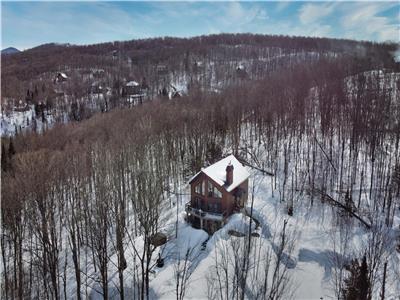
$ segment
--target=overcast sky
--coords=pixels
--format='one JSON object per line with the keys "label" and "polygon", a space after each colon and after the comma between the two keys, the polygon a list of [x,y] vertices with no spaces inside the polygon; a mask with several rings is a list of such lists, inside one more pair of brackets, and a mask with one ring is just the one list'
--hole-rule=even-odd
{"label": "overcast sky", "polygon": [[363,40],[399,42],[400,4],[396,2],[238,2],[96,2],[1,2],[2,48],[13,46],[22,50],[46,43],[54,42],[59,43],[84,44],[152,37],[167,36],[189,37],[199,35],[226,32],[232,33],[247,32],[256,33],[345,38]]}

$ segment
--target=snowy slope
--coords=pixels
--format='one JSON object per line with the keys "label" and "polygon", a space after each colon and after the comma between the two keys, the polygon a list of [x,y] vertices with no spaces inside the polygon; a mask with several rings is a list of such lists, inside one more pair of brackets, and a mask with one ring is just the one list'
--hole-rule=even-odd
{"label": "snowy slope", "polygon": [[[288,232],[297,238],[292,252],[283,263],[287,264],[288,274],[291,279],[294,292],[293,299],[329,299],[335,297],[333,286],[334,268],[333,239],[337,232],[333,217],[334,209],[316,202],[312,208],[308,205],[303,205],[301,200],[295,207],[296,214],[292,217],[287,216],[286,203],[281,202],[278,194],[271,189],[273,178],[261,174],[255,171],[251,171],[250,183],[255,184],[253,216],[260,222],[260,228],[256,229],[253,221],[252,226],[252,232],[258,232],[261,237],[255,237],[264,249],[276,250],[276,238],[281,231],[284,220],[288,220]],[[169,240],[166,244],[158,249],[165,260],[165,266],[161,269],[154,267],[150,285],[152,299],[176,299],[175,290],[174,268],[179,260],[183,261],[187,249],[193,249],[189,259],[193,265],[193,272],[187,287],[185,299],[206,299],[210,275],[214,269],[216,255],[221,247],[228,245],[234,239],[241,239],[227,234],[232,229],[246,233],[248,230],[249,218],[241,214],[232,215],[226,225],[209,238],[206,232],[191,227],[184,220],[184,204],[188,199],[188,195],[180,199],[178,221],[178,235],[175,239],[175,232],[176,206],[164,211],[165,225],[162,231],[167,233]],[[125,252],[128,263],[128,268],[125,273],[126,279],[126,291],[128,296],[134,289],[130,276],[134,262],[134,251],[129,244]],[[356,248],[361,245],[365,234],[365,229],[355,222],[350,234],[352,247]],[[118,277],[116,268],[111,263],[109,273],[111,279],[109,285],[111,293],[117,298]],[[397,299],[397,294],[400,290],[400,283],[393,277],[388,282],[387,299]],[[101,295],[89,288],[89,293],[93,299],[102,299]],[[139,250],[143,242],[140,237],[135,239],[135,244]],[[71,273],[69,286],[74,286],[74,278]],[[399,261],[400,255],[395,253],[391,259]],[[91,287],[100,290],[99,286],[92,282]],[[68,293],[73,298],[73,290]],[[111,259],[116,262],[115,254]],[[249,194],[249,205],[252,196]],[[305,198],[303,203],[309,203]],[[155,253],[154,260],[159,255]],[[251,207],[246,207],[249,212]],[[398,215],[395,220],[400,220]],[[248,294],[246,298],[252,298]]]}

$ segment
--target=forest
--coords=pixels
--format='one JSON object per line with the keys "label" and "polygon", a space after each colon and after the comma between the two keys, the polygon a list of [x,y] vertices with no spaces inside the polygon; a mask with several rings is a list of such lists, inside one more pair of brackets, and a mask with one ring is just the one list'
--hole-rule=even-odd
{"label": "forest", "polygon": [[[49,44],[2,58],[2,111],[11,110],[19,98],[32,105],[45,104],[53,114],[70,116],[73,108],[84,115],[55,123],[40,130],[15,130],[14,134],[2,137],[1,162],[1,291],[6,299],[152,299],[156,298],[265,299],[297,299],[295,273],[307,250],[294,226],[299,221],[322,225],[329,233],[329,253],[325,256],[330,265],[328,296],[338,299],[394,299],[400,292],[400,67],[392,57],[397,45],[341,40],[244,34],[235,35],[222,34],[185,39],[171,38],[140,40],[83,46]],[[226,242],[221,235],[205,236],[206,250],[194,246],[169,254],[165,251],[184,238],[185,227],[182,214],[189,178],[206,166],[229,154],[233,154],[245,162],[252,174],[249,200],[250,218],[244,219],[249,232],[254,225],[253,214],[263,229],[261,237],[232,238]],[[94,101],[86,91],[93,78],[85,75],[93,68],[104,69],[106,75],[99,80],[112,91],[100,99],[108,103],[88,111],[88,102]],[[145,102],[129,105],[121,91],[124,81],[144,79],[150,88]],[[155,287],[162,273],[154,270],[159,254],[169,260],[171,291],[163,293]],[[54,72],[68,73],[64,96],[56,96],[51,92]],[[269,191],[282,218],[272,224],[272,218],[260,208],[269,200],[262,188]],[[182,97],[168,99],[157,91],[169,86],[185,85]],[[156,247],[151,239],[162,230],[169,232],[167,247]],[[200,293],[194,292],[196,274],[209,274]],[[204,263],[195,257],[206,251],[211,258],[204,272]],[[26,123],[45,122],[41,113],[37,113]],[[156,72],[159,65],[166,66],[167,74]]]}

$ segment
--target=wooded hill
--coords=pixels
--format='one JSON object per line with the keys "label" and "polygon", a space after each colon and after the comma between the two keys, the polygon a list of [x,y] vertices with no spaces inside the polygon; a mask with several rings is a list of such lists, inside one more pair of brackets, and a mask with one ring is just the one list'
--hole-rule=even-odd
{"label": "wooded hill", "polygon": [[[292,65],[296,62],[315,60],[319,58],[325,58],[332,59],[340,57],[344,57],[350,60],[358,60],[359,68],[370,69],[375,66],[390,68],[394,66],[392,54],[396,49],[397,45],[323,38],[315,38],[242,34],[221,34],[189,38],[174,38],[170,37],[107,43],[83,46],[78,46],[66,44],[46,44],[15,54],[2,56],[2,97],[11,97],[24,99],[27,89],[34,90],[36,85],[39,89],[44,85],[49,85],[57,71],[74,73],[78,77],[92,69],[105,69],[109,75],[108,86],[113,87],[123,78],[137,78],[137,82],[145,76],[152,86],[157,81],[156,66],[161,64],[167,66],[170,73],[188,72],[193,70],[193,64],[200,61],[204,63],[212,61],[226,67],[221,70],[221,74],[227,71],[226,63],[233,62],[239,63],[243,60],[254,60],[259,67],[246,69],[250,76],[262,76],[281,67],[287,67]],[[87,86],[82,87],[75,83],[74,92],[82,95],[81,89],[87,90]],[[213,80],[223,81],[223,74]]]}
{"label": "wooded hill", "polygon": [[[84,47],[51,45],[13,55],[4,62],[5,78],[15,77],[18,82],[60,68],[114,67],[108,54],[117,48],[149,65],[168,61],[168,67],[178,66],[184,69],[184,55],[198,55],[204,60],[218,57],[239,61],[252,56],[252,50],[263,51],[268,47],[278,47],[286,53],[308,51],[339,54],[280,66],[247,80],[241,80],[216,92],[206,89],[194,89],[185,96],[168,102],[157,98],[134,107],[118,107],[106,113],[96,113],[90,119],[55,126],[42,133],[25,133],[2,141],[1,211],[3,233],[1,237],[2,263],[2,292],[8,298],[58,299],[66,296],[72,285],[78,299],[84,296],[90,280],[95,276],[105,300],[108,296],[111,269],[117,272],[120,297],[124,297],[124,276],[135,283],[135,295],[142,300],[148,297],[151,283],[150,273],[156,252],[150,242],[151,238],[164,225],[160,215],[166,210],[176,211],[170,196],[202,167],[216,161],[230,152],[258,169],[269,170],[276,175],[272,189],[278,192],[282,205],[287,208],[288,215],[296,216],[299,206],[317,207],[339,202],[336,218],[339,228],[348,230],[347,224],[362,219],[361,225],[372,236],[364,252],[357,253],[359,259],[367,252],[366,262],[370,267],[368,276],[370,296],[379,293],[384,255],[397,257],[393,250],[399,243],[394,235],[394,219],[398,214],[400,202],[400,121],[399,74],[391,57],[392,45],[386,45],[339,40],[258,36],[254,35],[219,35],[187,39],[155,39],[114,44],[110,43]],[[140,237],[144,240],[143,253],[135,254],[137,265],[128,265],[130,272],[125,272],[127,251],[132,239]],[[26,79],[16,61],[32,59]],[[346,293],[342,276],[335,291],[339,296]],[[112,254],[117,256],[116,262],[109,261]],[[345,272],[344,264],[336,267]],[[94,265],[93,275],[87,271]],[[85,254],[86,262],[79,260]]]}

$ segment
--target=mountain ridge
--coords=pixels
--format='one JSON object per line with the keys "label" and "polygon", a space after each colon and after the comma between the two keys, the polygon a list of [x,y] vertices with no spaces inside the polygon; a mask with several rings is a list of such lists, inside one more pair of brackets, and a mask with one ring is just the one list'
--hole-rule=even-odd
{"label": "mountain ridge", "polygon": [[1,54],[12,54],[21,52],[20,50],[14,47],[8,47],[6,48],[1,50]]}

